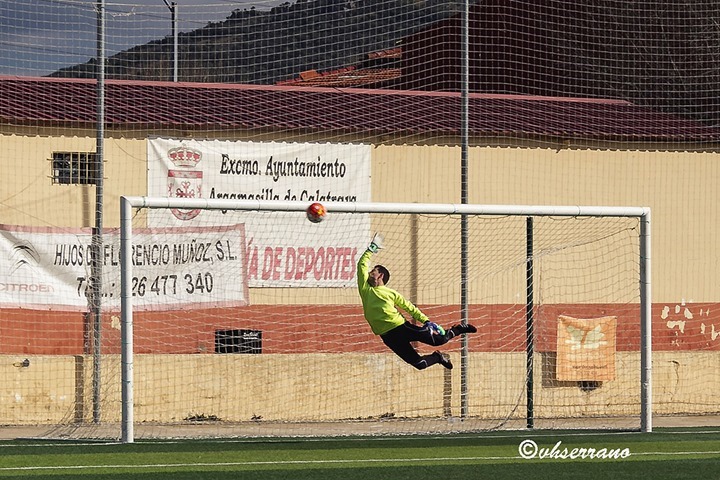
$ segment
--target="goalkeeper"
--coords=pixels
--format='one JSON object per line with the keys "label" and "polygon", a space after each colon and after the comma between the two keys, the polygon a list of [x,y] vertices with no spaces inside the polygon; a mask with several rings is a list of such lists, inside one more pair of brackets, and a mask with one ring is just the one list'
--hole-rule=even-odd
{"label": "goalkeeper", "polygon": [[[389,271],[380,264],[369,270],[370,257],[382,247],[382,237],[376,234],[367,249],[360,257],[357,267],[357,276],[358,288],[362,303],[364,315],[374,334],[379,335],[384,343],[403,360],[417,369],[421,370],[438,363],[449,369],[454,368],[448,356],[438,351],[421,356],[411,343],[415,341],[434,346],[443,345],[455,336],[478,331],[474,326],[461,324],[454,326],[446,332],[443,328],[429,321],[427,316],[413,304],[396,291],[387,287],[390,276]],[[409,323],[397,309],[398,306],[414,319],[422,324],[421,326]]]}

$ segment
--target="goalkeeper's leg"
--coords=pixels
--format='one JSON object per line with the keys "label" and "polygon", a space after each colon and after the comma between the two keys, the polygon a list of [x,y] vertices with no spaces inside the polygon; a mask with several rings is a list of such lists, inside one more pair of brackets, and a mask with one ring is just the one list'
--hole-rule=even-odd
{"label": "goalkeeper's leg", "polygon": [[447,331],[445,335],[448,341],[456,336],[463,334],[472,333],[477,333],[477,328],[470,324],[460,324],[454,326]]}
{"label": "goalkeeper's leg", "polygon": [[426,325],[416,325],[406,321],[403,326],[396,328],[403,330],[407,341],[417,341],[428,345],[437,346],[445,344],[448,340],[447,336],[447,332],[443,335],[438,334]]}
{"label": "goalkeeper's leg", "polygon": [[434,352],[429,355],[420,355],[410,342],[415,329],[410,329],[400,326],[380,336],[386,345],[403,360],[417,369],[421,370],[438,363],[442,364],[445,368],[452,369],[452,364],[449,358],[439,352]]}
{"label": "goalkeeper's leg", "polygon": [[426,325],[419,326],[406,322],[404,326],[397,328],[404,328],[408,339],[411,341],[417,341],[434,346],[439,346],[444,344],[456,336],[464,334],[477,332],[477,328],[469,324],[462,324],[456,325],[446,331],[444,335],[438,334]]}

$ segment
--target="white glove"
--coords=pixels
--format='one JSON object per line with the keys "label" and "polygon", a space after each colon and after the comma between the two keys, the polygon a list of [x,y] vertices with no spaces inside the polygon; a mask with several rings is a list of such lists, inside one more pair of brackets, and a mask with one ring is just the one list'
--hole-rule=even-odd
{"label": "white glove", "polygon": [[383,237],[380,233],[375,233],[368,248],[372,253],[377,253],[377,251],[383,248]]}

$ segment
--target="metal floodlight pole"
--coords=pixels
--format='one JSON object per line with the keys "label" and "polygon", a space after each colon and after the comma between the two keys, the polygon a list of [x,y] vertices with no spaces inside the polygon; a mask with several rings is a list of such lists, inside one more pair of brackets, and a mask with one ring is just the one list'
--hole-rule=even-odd
{"label": "metal floodlight pole", "polygon": [[93,316],[92,344],[93,362],[93,423],[100,423],[101,417],[100,395],[101,389],[101,359],[102,293],[102,268],[101,253],[103,242],[104,151],[105,93],[105,0],[98,0],[97,9],[97,49],[96,72],[97,93],[96,116],[96,150],[94,166],[95,170],[95,226],[92,237],[91,249],[92,253],[91,286],[91,292]]}
{"label": "metal floodlight pole", "polygon": [[163,0],[165,4],[171,12],[172,33],[173,39],[173,83],[178,81],[178,11],[178,6],[176,2],[168,2],[167,0]]}
{"label": "metal floodlight pole", "polygon": [[[468,194],[469,115],[469,0],[465,0],[461,23],[461,78],[460,111],[461,133],[461,204],[465,205],[469,203]],[[466,215],[461,215],[461,222],[461,324],[467,324],[469,315],[468,284],[468,252],[469,242],[468,219]],[[469,404],[468,395],[469,343],[466,335],[462,336],[461,343],[461,418],[467,417]]]}

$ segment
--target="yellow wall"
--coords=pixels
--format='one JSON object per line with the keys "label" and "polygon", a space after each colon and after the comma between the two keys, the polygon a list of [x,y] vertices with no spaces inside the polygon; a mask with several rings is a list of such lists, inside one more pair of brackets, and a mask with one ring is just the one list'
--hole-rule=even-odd
{"label": "yellow wall", "polygon": [[[555,149],[540,145],[529,147],[472,147],[469,154],[469,204],[646,206],[652,209],[653,302],[674,302],[689,298],[697,302],[720,300],[715,286],[720,282],[720,256],[715,241],[720,233],[720,194],[716,187],[720,179],[720,150],[711,150],[706,152],[659,150],[623,150],[603,148]],[[460,148],[440,146],[415,147],[409,146],[380,146],[373,153],[373,192],[377,201],[445,203],[460,203]]]}
{"label": "yellow wall", "polygon": [[[311,422],[377,418],[390,412],[397,418],[437,418],[447,413],[445,399],[447,394],[451,415],[460,415],[460,369],[454,369],[448,380],[442,367],[416,372],[389,353],[377,354],[243,355],[136,355],[135,360],[135,418],[137,422],[177,422],[194,415],[215,416],[227,422],[249,421],[254,417],[269,421]],[[2,355],[0,359],[0,421],[4,424],[58,424],[92,420],[92,400],[91,357],[32,356],[28,367],[18,366],[25,357]],[[639,417],[639,354],[618,352],[616,361],[620,372],[636,372],[635,376],[618,378],[593,391],[583,391],[574,383],[558,383],[549,379],[552,362],[540,354],[536,354],[535,387],[535,415],[540,419],[616,416]],[[716,399],[720,397],[720,352],[661,352],[654,355],[653,409],[656,414],[697,414],[718,412]],[[497,421],[506,417],[525,418],[524,377],[525,357],[523,353],[472,353],[469,358],[468,395],[469,416]],[[104,356],[102,373],[102,421],[111,423],[120,421],[120,376],[118,356]],[[459,356],[454,352],[453,361],[459,365]],[[422,382],[423,388],[416,388],[417,382]]]}
{"label": "yellow wall", "polygon": [[[629,150],[599,144],[557,148],[548,144],[529,144],[520,146],[473,146],[469,153],[469,202],[480,204],[634,205],[652,207],[653,303],[675,304],[685,299],[697,302],[720,302],[720,253],[716,246],[720,233],[720,150],[684,151],[678,147],[643,146]],[[347,354],[325,361],[297,362],[293,355],[153,357],[136,357],[137,382],[147,381],[155,388],[151,394],[136,393],[136,421],[169,421],[195,413],[214,414],[227,419],[244,420],[259,414],[266,420],[378,416],[391,409],[408,416],[437,416],[443,413],[444,371],[439,368],[417,373],[390,355],[365,355],[358,367],[358,357]],[[91,187],[51,185],[51,156],[53,151],[93,151],[96,143],[91,133],[81,136],[0,134],[0,173],[2,179],[0,223],[60,227],[94,226],[95,189]],[[73,417],[89,418],[88,360],[80,363],[76,357],[33,357],[29,368],[14,366],[18,359],[5,356],[0,365],[0,423],[47,423],[72,421]],[[385,202],[460,203],[460,147],[440,145],[387,145],[377,145],[372,151],[372,200]],[[719,352],[663,352],[654,354],[654,400],[656,413],[716,412],[720,381]],[[119,222],[118,196],[146,194],[146,139],[118,134],[105,142],[105,226],[116,227]],[[472,375],[478,375],[469,396],[474,414],[496,416],[522,401],[516,388],[486,388],[490,381],[513,379],[506,384],[522,385],[522,355],[474,353]],[[620,381],[588,394],[575,387],[544,385],[538,390],[538,415],[583,415],[612,398],[627,394],[628,385]],[[119,414],[119,370],[111,360],[103,369],[106,403],[104,411],[114,421]],[[256,289],[252,294],[254,303],[272,304],[282,295],[286,303],[308,302],[307,293],[287,289]],[[616,415],[637,415],[637,394],[611,408]],[[455,369],[452,382],[452,410],[458,412],[459,369]],[[640,371],[635,357],[618,354],[624,371]],[[177,371],[190,372],[207,383],[187,384],[187,378],[174,378]],[[333,297],[340,303],[355,303],[354,290]],[[424,389],[405,389],[422,374]],[[410,262],[399,257],[395,266],[404,271]],[[78,382],[82,383],[84,403],[76,397]],[[272,376],[266,373],[293,371],[296,375]],[[298,365],[324,365],[297,372]],[[220,397],[224,410],[215,414]],[[181,408],[166,408],[179,402]],[[537,382],[544,383],[541,370]]]}
{"label": "yellow wall", "polygon": [[[612,146],[598,145],[556,148],[545,143],[520,147],[498,146],[475,146],[469,152],[469,203],[498,204],[647,206],[653,209],[653,302],[678,302],[684,299],[699,302],[719,302],[716,286],[720,281],[720,258],[715,239],[720,238],[720,196],[717,187],[720,176],[720,150],[690,151],[641,145],[637,149],[623,150]],[[88,186],[51,185],[51,155],[53,151],[94,151],[94,137],[0,135],[0,173],[5,180],[0,200],[3,206],[0,223],[9,224],[77,227],[94,225],[95,188]],[[439,145],[390,145],[376,145],[372,154],[372,199],[382,202],[460,203],[460,147]],[[145,195],[147,182],[146,139],[118,134],[107,139],[105,145],[105,201],[104,222],[107,227],[117,227],[119,222],[119,195]]]}

